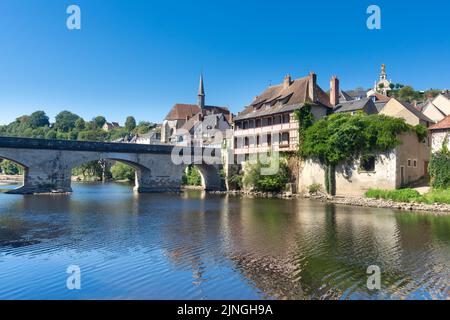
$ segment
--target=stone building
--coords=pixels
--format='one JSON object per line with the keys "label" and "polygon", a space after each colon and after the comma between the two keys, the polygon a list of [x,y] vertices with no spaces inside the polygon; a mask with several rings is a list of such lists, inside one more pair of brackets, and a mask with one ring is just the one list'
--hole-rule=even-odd
{"label": "stone building", "polygon": [[423,107],[422,111],[426,116],[430,118],[436,123],[444,119],[445,117],[450,115],[450,92],[443,92],[433,99],[428,101],[427,104]]}
{"label": "stone building", "polygon": [[191,118],[182,126],[177,134],[177,145],[187,146],[190,145],[198,147],[211,147],[220,148],[227,137],[227,134],[232,127],[226,115],[222,113],[217,113],[204,115],[200,112]]}
{"label": "stone building", "polygon": [[386,66],[387,65],[383,64],[381,66],[381,71],[380,75],[379,80],[375,82],[374,88],[368,92],[368,96],[369,96],[374,93],[379,93],[385,96],[387,96],[388,91],[392,90],[391,89],[391,81],[387,79]]}
{"label": "stone building", "polygon": [[402,102],[392,97],[384,106],[379,113],[381,114],[397,118],[401,118],[405,120],[405,122],[409,124],[414,126],[419,124],[428,127],[434,122],[424,114],[414,107],[406,102]]}
{"label": "stone building", "polygon": [[436,124],[435,124],[429,128],[431,134],[432,146],[431,148],[433,153],[440,151],[442,148],[444,143],[447,142],[447,146],[450,151],[450,115],[449,115],[442,120]]}
{"label": "stone building", "polygon": [[[384,153],[378,153],[371,157],[363,161],[359,159],[355,161],[345,161],[336,166],[336,195],[344,195],[361,196],[368,190],[372,188],[386,189],[389,190],[397,189],[419,180],[428,174],[428,167],[430,155],[428,144],[420,141],[415,133],[410,132],[399,135],[402,144],[394,149]],[[307,192],[309,186],[313,184],[319,184],[324,186],[325,176],[325,168],[318,162],[308,159],[302,165],[298,187],[301,192]]]}
{"label": "stone building", "polygon": [[318,86],[316,73],[311,72],[307,77],[292,80],[290,75],[286,76],[283,83],[269,87],[260,95],[255,98],[253,102],[234,118],[234,139],[233,144],[235,159],[235,163],[241,163],[248,160],[250,155],[260,153],[272,151],[287,151],[294,152],[298,150],[298,133],[299,125],[294,116],[294,111],[301,108],[306,104],[310,104],[312,113],[317,121],[332,112],[333,107],[339,103],[339,81],[335,76],[331,80],[331,89],[330,96]]}
{"label": "stone building", "polygon": [[[202,117],[215,114],[223,114],[227,121],[231,123],[232,115],[227,107],[205,105],[205,96],[206,98],[204,87],[203,78],[201,75],[200,80],[198,96],[198,104],[175,104],[163,121],[161,131],[161,142],[173,144],[183,143],[183,141],[179,141],[180,137],[185,137],[186,133],[186,126],[193,127],[185,124],[189,122],[193,124],[195,119],[199,120]],[[184,129],[179,132],[182,127]]]}
{"label": "stone building", "polygon": [[112,123],[106,122],[105,123],[102,128],[104,131],[108,132],[112,130],[120,128],[120,127],[119,123],[115,122],[110,122]]}

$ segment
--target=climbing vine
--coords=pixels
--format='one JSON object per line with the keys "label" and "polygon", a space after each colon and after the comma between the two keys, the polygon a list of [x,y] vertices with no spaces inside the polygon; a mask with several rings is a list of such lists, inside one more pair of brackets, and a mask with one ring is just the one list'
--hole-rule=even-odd
{"label": "climbing vine", "polygon": [[436,189],[443,189],[450,188],[450,152],[448,148],[448,138],[446,138],[442,144],[442,148],[439,152],[432,154],[429,166],[429,171],[431,179],[431,186]]}
{"label": "climbing vine", "polygon": [[294,116],[297,121],[298,121],[299,125],[298,134],[299,146],[299,150],[301,150],[301,147],[305,138],[305,135],[308,128],[311,127],[314,122],[314,117],[311,110],[311,105],[306,103],[303,107],[294,111]]}
{"label": "climbing vine", "polygon": [[316,159],[326,167],[326,179],[325,183],[327,192],[334,195],[335,189],[335,166],[342,161],[350,161],[355,160],[360,157],[367,157],[372,155],[376,152],[384,152],[394,148],[402,143],[398,136],[404,132],[415,132],[419,140],[423,141],[427,135],[426,128],[419,126],[414,127],[408,124],[402,119],[389,117],[384,115],[367,115],[360,113],[353,115],[346,113],[339,113],[331,115],[316,122],[308,127],[305,132],[298,132],[303,136],[300,151],[301,156],[305,158],[310,157]]}

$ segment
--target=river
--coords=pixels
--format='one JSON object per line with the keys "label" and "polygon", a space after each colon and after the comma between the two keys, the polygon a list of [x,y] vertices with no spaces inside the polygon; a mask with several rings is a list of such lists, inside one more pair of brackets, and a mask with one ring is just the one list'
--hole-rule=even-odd
{"label": "river", "polygon": [[[379,209],[346,207],[308,200],[257,199],[205,194],[199,191],[191,191],[180,194],[133,194],[131,186],[116,184],[74,184],[74,193],[70,195],[17,196],[0,193],[0,299],[450,299],[450,217]],[[69,266],[79,266],[81,290],[69,290],[66,285]],[[380,289],[368,289],[368,266],[377,266],[380,270]]]}

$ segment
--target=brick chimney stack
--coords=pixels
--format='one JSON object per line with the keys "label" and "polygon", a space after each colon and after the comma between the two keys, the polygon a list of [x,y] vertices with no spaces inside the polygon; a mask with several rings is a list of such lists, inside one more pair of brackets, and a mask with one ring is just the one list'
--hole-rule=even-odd
{"label": "brick chimney stack", "polygon": [[285,76],[283,84],[284,89],[288,88],[291,85],[292,81],[291,77],[289,74]]}
{"label": "brick chimney stack", "polygon": [[317,87],[317,75],[312,70],[309,75],[309,97],[313,103],[314,102],[317,100],[316,85]]}
{"label": "brick chimney stack", "polygon": [[340,93],[339,82],[338,78],[335,75],[331,77],[330,84],[330,104],[334,107],[339,104],[339,99]]}

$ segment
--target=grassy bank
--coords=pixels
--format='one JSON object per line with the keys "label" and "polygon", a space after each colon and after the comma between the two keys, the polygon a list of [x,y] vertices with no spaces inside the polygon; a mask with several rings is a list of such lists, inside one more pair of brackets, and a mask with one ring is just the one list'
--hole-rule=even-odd
{"label": "grassy bank", "polygon": [[432,190],[426,194],[422,195],[417,191],[413,189],[387,190],[377,189],[370,189],[365,193],[365,197],[370,198],[378,199],[391,200],[397,202],[413,202],[429,204],[439,203],[444,204],[450,204],[450,189],[436,189]]}

